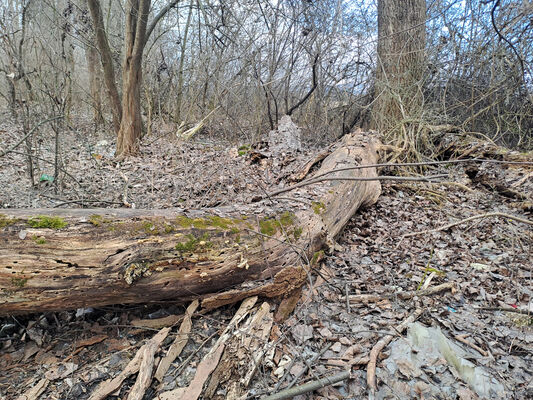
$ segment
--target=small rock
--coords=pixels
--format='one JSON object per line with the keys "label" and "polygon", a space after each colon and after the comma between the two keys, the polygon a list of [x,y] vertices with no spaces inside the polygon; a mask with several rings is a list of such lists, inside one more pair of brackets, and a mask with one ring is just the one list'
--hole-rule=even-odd
{"label": "small rock", "polygon": [[313,338],[313,327],[308,325],[300,324],[301,325],[297,325],[292,328],[292,333],[295,339],[300,343],[302,343],[309,339]]}
{"label": "small rock", "polygon": [[337,352],[337,353],[341,351],[342,347],[341,343],[339,342],[337,342],[333,344],[330,349],[335,352]]}

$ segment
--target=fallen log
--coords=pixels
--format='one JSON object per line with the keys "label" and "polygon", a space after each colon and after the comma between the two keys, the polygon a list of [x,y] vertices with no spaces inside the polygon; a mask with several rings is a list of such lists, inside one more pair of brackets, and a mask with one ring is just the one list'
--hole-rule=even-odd
{"label": "fallen log", "polygon": [[[179,209],[149,210],[119,209],[4,209],[0,215],[0,316],[128,303],[142,303],[170,299],[180,301],[202,299],[202,307],[210,309],[254,295],[276,297],[293,291],[304,283],[307,276],[306,265],[330,242],[334,241],[354,213],[361,207],[373,204],[381,192],[379,181],[333,180],[299,189],[296,195],[314,200],[296,209],[271,207],[268,199],[258,203],[192,211]],[[318,174],[352,166],[377,163],[379,143],[372,135],[360,133],[345,136],[335,151],[324,159]],[[332,178],[370,178],[378,176],[374,167],[330,173]]]}

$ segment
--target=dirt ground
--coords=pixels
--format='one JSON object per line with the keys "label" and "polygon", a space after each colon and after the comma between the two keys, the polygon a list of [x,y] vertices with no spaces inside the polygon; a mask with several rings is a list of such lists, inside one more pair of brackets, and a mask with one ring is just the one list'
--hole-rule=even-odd
{"label": "dirt ground", "polygon": [[[494,398],[533,399],[533,231],[530,225],[502,217],[480,218],[440,231],[411,236],[406,235],[442,227],[451,222],[489,212],[501,212],[530,220],[533,185],[532,166],[480,163],[474,170],[467,164],[437,167],[430,174],[447,173],[446,183],[384,183],[382,195],[374,206],[356,213],[340,237],[338,249],[324,258],[318,272],[309,275],[309,283],[294,313],[283,323],[275,323],[268,339],[268,353],[259,364],[244,398],[251,399],[351,368],[351,377],[295,399],[357,399],[369,396],[366,373],[369,353],[379,340],[391,335],[391,342],[382,350],[377,362],[375,399],[458,399]],[[60,173],[53,182],[55,140],[49,132],[40,132],[33,138],[36,187],[30,185],[24,146],[0,158],[0,208],[75,207],[123,207],[127,204],[140,208],[198,208],[250,201],[253,196],[285,186],[288,175],[306,162],[318,149],[309,149],[279,161],[263,158],[246,144],[199,136],[185,142],[168,133],[145,138],[140,155],[119,163],[113,159],[114,138],[106,132],[89,133],[86,123],[79,121],[79,128],[61,139]],[[183,315],[186,306],[167,302],[152,304],[147,297],[147,304],[0,318],[0,399],[14,399],[39,383],[47,382],[40,399],[88,399],[101,381],[117,376],[144,343],[155,335],[161,326],[138,321]],[[159,385],[153,384],[143,397],[150,400],[165,391],[189,385],[201,361],[236,312],[238,305],[193,314],[190,339]],[[7,119],[0,127],[0,151],[11,148],[22,136]],[[109,399],[124,399],[136,380],[132,374]],[[410,324],[407,333],[400,334],[395,327],[419,309],[418,325]],[[231,380],[214,389],[209,398],[229,399]],[[454,287],[430,296],[416,291],[451,282]],[[485,183],[479,177],[488,177],[513,190],[514,197]],[[163,354],[177,334],[178,319],[162,346]],[[270,307],[275,310],[278,302],[271,300]],[[365,299],[360,294],[376,295]]]}

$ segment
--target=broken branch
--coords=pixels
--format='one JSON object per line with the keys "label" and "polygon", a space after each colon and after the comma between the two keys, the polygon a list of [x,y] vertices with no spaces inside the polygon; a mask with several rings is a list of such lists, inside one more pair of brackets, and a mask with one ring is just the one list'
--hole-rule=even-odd
{"label": "broken branch", "polygon": [[260,400],[283,400],[291,398],[298,395],[306,393],[331,385],[349,378],[350,376],[350,371],[344,371],[337,374],[300,385],[293,388],[285,389],[275,394],[270,395],[263,398]]}
{"label": "broken branch", "polygon": [[[385,336],[376,343],[372,349],[369,356],[369,361],[367,365],[367,384],[369,388],[369,398],[373,398],[376,390],[377,389],[375,371],[376,373],[377,358],[382,349],[386,347],[392,340],[394,336],[392,335]],[[417,309],[414,313],[397,326],[395,330],[399,333],[403,332],[409,324],[413,322],[423,313],[423,309]]]}
{"label": "broken branch", "polygon": [[431,295],[447,290],[452,290],[454,286],[454,282],[448,282],[431,288],[420,290],[407,292],[403,292],[386,295],[363,294],[355,295],[350,295],[348,298],[351,303],[366,303],[377,302],[381,301],[385,299],[397,298],[404,299],[410,299],[416,296],[427,296]]}
{"label": "broken branch", "polygon": [[418,232],[411,233],[403,235],[403,238],[409,237],[436,232],[443,231],[455,226],[479,219],[493,217],[499,217],[511,219],[519,222],[533,226],[533,221],[522,218],[509,214],[498,212],[491,212],[477,215],[454,222],[448,224],[434,229],[426,230]]}

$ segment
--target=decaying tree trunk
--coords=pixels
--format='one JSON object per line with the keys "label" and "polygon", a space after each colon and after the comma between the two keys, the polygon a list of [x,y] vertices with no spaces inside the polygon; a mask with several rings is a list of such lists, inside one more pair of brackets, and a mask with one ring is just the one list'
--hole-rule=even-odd
{"label": "decaying tree trunk", "polygon": [[[381,192],[379,181],[356,181],[357,177],[377,177],[375,167],[331,173],[333,180],[312,187],[313,195],[318,194],[315,201],[298,209],[272,209],[265,201],[253,204],[186,212],[178,209],[153,210],[111,209],[37,209],[2,210],[0,217],[0,315],[58,310],[123,303],[141,303],[166,299],[183,301],[201,297],[203,308],[211,308],[234,302],[252,295],[271,297],[289,293],[303,284],[308,276],[306,268],[325,246],[336,238],[352,215],[361,207],[373,204]],[[319,174],[341,168],[376,163],[379,142],[369,134],[345,135],[339,147],[323,161]],[[311,188],[299,188],[300,193]]]}

